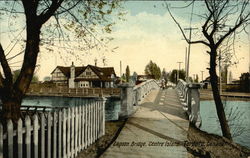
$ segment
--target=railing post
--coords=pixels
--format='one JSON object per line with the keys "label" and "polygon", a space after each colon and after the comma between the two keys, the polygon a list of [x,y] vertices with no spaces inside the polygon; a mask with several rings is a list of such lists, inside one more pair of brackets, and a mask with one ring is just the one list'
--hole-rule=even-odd
{"label": "railing post", "polygon": [[124,84],[119,85],[119,87],[121,90],[121,110],[119,114],[119,117],[122,118],[126,118],[130,115],[132,114],[133,110],[133,86],[129,84],[126,83]]}
{"label": "railing post", "polygon": [[200,88],[200,84],[189,84],[188,87],[190,90],[190,100],[191,100],[189,105],[190,109],[189,112],[190,110],[190,115],[189,119],[191,123],[193,123],[198,129],[201,125],[201,121],[200,110],[200,94],[198,90]]}

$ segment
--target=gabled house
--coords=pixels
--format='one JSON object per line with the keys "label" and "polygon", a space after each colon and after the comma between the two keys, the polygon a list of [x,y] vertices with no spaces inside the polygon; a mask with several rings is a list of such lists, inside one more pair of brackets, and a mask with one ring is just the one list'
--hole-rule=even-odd
{"label": "gabled house", "polygon": [[94,87],[107,88],[114,87],[114,83],[116,76],[115,72],[113,67],[99,67],[91,65],[84,66],[80,67],[75,67],[73,61],[70,67],[57,66],[51,73],[52,77],[52,81],[58,85],[64,85],[69,87],[70,88],[87,88]]}

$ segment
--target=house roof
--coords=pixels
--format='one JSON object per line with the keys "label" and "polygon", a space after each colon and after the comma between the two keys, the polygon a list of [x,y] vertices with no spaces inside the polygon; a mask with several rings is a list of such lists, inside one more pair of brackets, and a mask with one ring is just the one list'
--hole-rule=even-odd
{"label": "house roof", "polygon": [[[84,72],[87,67],[89,67],[94,72],[95,72],[96,75],[102,80],[106,80],[106,81],[110,80],[111,75],[114,74],[115,76],[113,77],[116,77],[116,75],[113,67],[99,67],[91,65],[86,65],[88,66],[76,67],[75,68],[75,77],[77,77],[83,72]],[[54,72],[57,68],[68,78],[70,78],[70,65],[69,67],[57,66],[56,69],[53,70],[51,74],[55,73]]]}

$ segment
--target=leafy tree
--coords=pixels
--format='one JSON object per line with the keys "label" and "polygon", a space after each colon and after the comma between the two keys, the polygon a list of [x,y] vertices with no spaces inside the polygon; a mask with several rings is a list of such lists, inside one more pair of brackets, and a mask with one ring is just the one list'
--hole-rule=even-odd
{"label": "leafy tree", "polygon": [[160,79],[161,77],[161,71],[159,66],[157,66],[157,64],[153,62],[152,61],[151,59],[150,62],[146,65],[145,70],[144,70],[146,75],[150,75],[154,76],[155,79]]}
{"label": "leafy tree", "polygon": [[[4,71],[0,71],[0,97],[3,105],[2,107],[3,117],[5,120],[10,119],[17,121],[20,116],[20,106],[23,98],[32,80],[38,57],[40,50],[40,46],[45,45],[47,50],[53,52],[53,45],[63,43],[63,41],[70,41],[75,40],[79,41],[79,49],[83,52],[86,50],[90,49],[107,42],[103,39],[97,39],[95,32],[99,26],[103,28],[102,31],[105,32],[110,33],[113,24],[108,17],[115,8],[119,6],[119,1],[94,0],[89,1],[79,0],[21,0],[19,1],[10,1],[0,2],[3,4],[0,9],[1,13],[7,15],[1,17],[15,17],[23,14],[26,19],[25,22],[24,30],[26,30],[26,39],[24,39],[22,44],[24,49],[21,53],[17,52],[13,57],[7,57],[8,54],[0,43],[0,57],[1,69]],[[24,56],[21,70],[16,80],[14,81],[10,66],[8,61],[23,53]],[[74,53],[69,51],[69,53],[74,54]]]}
{"label": "leafy tree", "polygon": [[126,82],[129,82],[130,80],[130,70],[128,65],[127,64],[126,71]]}
{"label": "leafy tree", "polygon": [[[17,79],[19,75],[21,70],[19,69],[14,71],[13,72],[13,81],[17,81],[15,80]],[[38,76],[34,74],[32,78],[32,81],[30,82],[35,83],[39,81],[39,80]]]}
{"label": "leafy tree", "polygon": [[172,81],[170,82],[177,83],[177,75],[178,71],[179,71],[179,79],[181,79],[185,80],[186,75],[184,70],[180,70],[181,71],[175,69],[170,73],[169,80]]}
{"label": "leafy tree", "polygon": [[[201,36],[196,36],[200,39],[194,40],[188,39],[183,29],[179,23],[175,18],[167,5],[167,8],[172,18],[176,24],[179,28],[183,36],[188,44],[202,44],[208,47],[209,51],[207,51],[210,57],[210,66],[209,71],[211,84],[213,93],[213,97],[215,102],[217,114],[220,124],[223,136],[231,140],[232,138],[226,117],[222,101],[221,100],[220,93],[218,87],[218,78],[216,70],[216,66],[217,66],[216,62],[218,58],[218,53],[220,49],[223,45],[227,45],[229,47],[234,45],[235,38],[238,33],[243,32],[240,30],[245,30],[249,24],[250,19],[249,0],[236,1],[230,0],[222,0],[218,1],[204,0],[205,10],[204,8],[203,13],[198,15],[203,20],[202,25],[200,28],[199,32]],[[230,39],[232,39],[233,43],[229,43]],[[189,38],[191,35],[191,30],[189,33]],[[190,4],[194,3],[196,1],[192,1]]]}

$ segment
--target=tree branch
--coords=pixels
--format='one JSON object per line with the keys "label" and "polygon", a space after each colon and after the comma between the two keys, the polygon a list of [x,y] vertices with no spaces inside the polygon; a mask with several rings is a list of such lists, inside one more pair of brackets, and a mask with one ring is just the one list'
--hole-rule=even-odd
{"label": "tree branch", "polygon": [[208,46],[210,45],[206,42],[201,40],[196,41],[192,41],[188,40],[182,28],[175,18],[174,17],[171,12],[168,6],[169,5],[166,6],[169,13],[171,17],[174,21],[180,30],[183,36],[188,44],[196,44],[200,43],[205,45]]}
{"label": "tree branch", "polygon": [[5,81],[7,81],[2,83],[7,83],[9,85],[13,84],[12,83],[12,75],[11,70],[9,66],[5,56],[4,51],[1,44],[0,45],[0,60],[3,70],[5,78],[4,82]]}
{"label": "tree branch", "polygon": [[247,14],[245,18],[240,17],[240,19],[238,23],[238,24],[235,25],[232,29],[230,28],[228,32],[223,36],[220,38],[216,44],[217,47],[222,43],[225,38],[226,38],[231,34],[238,28],[243,24],[250,20],[250,18],[248,20],[249,15],[250,16],[250,12],[249,14]]}
{"label": "tree branch", "polygon": [[41,14],[38,16],[40,19],[41,24],[44,24],[55,12],[60,6],[64,0],[52,0],[52,3],[47,12],[43,14]]}

